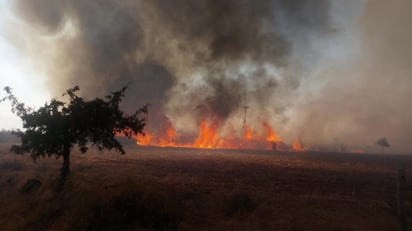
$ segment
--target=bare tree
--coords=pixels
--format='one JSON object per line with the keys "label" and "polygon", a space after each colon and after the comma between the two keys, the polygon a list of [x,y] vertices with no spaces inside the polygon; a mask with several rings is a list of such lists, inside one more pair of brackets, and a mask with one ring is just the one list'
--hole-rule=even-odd
{"label": "bare tree", "polygon": [[380,146],[383,154],[384,151],[384,148],[389,147],[390,147],[390,145],[386,138],[384,138],[386,137],[382,138],[378,140],[377,140],[376,144]]}

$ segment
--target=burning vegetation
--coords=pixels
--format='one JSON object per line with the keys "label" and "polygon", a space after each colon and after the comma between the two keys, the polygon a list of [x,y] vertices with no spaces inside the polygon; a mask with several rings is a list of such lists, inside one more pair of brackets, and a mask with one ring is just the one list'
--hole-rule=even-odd
{"label": "burning vegetation", "polygon": [[[312,150],[337,151],[361,148],[368,152],[367,144],[373,144],[377,134],[390,137],[397,145],[390,149],[404,152],[410,150],[409,129],[398,129],[398,127],[411,127],[408,104],[412,94],[409,88],[403,86],[393,95],[393,85],[388,84],[388,76],[399,76],[395,83],[411,87],[409,75],[411,54],[406,48],[409,34],[403,29],[408,26],[410,4],[378,1],[360,1],[302,0],[184,0],[174,1],[152,0],[99,1],[89,0],[57,1],[53,0],[12,0],[13,17],[7,30],[8,38],[46,77],[45,85],[52,96],[76,84],[86,90],[80,97],[95,98],[126,85],[130,86],[130,93],[122,106],[127,113],[141,105],[150,104],[151,118],[146,135],[137,137],[139,145],[180,146],[211,148],[251,148],[304,151],[308,148]],[[242,114],[249,106],[248,123],[242,123]],[[393,126],[386,118],[395,116],[394,120],[405,126]],[[396,53],[392,62],[387,61],[388,50]],[[380,17],[390,12],[400,11],[390,17]]]}
{"label": "burning vegetation", "polygon": [[301,144],[299,139],[295,139],[294,143],[290,145],[283,142],[283,141],[269,123],[265,122],[261,124],[260,128],[254,129],[245,124],[243,126],[241,131],[230,130],[232,131],[224,135],[222,131],[223,124],[219,119],[215,118],[210,119],[204,118],[199,121],[198,132],[197,134],[188,135],[177,132],[169,120],[165,123],[162,123],[165,127],[154,126],[148,125],[148,129],[142,134],[135,135],[137,145],[146,146],[175,147],[228,149],[262,149],[284,151],[297,151],[301,152],[306,151],[308,149]]}
{"label": "burning vegetation", "polygon": [[[121,1],[107,0],[97,3],[91,0],[58,2],[50,0],[37,1],[19,0],[13,6],[14,11],[31,30],[31,45],[41,47],[44,37],[50,38],[46,44],[53,44],[52,59],[35,59],[44,61],[45,72],[50,76],[59,76],[48,81],[51,92],[60,92],[68,86],[79,85],[86,89],[82,97],[94,97],[121,86],[128,85],[131,90],[123,105],[127,112],[139,105],[150,104],[150,120],[144,135],[136,136],[138,145],[170,147],[226,148],[293,150],[280,137],[277,130],[286,127],[278,121],[285,118],[289,95],[297,89],[301,72],[299,61],[290,62],[300,45],[287,28],[293,28],[304,31],[306,35],[334,36],[334,26],[328,12],[332,6],[328,1],[319,1],[312,5],[309,1],[262,0],[256,1],[217,0],[210,1],[184,0],[166,3],[162,1]],[[242,106],[247,104],[254,107],[248,114],[249,123],[242,123]],[[65,63],[65,69],[55,63]],[[292,134],[284,134],[289,138]]]}

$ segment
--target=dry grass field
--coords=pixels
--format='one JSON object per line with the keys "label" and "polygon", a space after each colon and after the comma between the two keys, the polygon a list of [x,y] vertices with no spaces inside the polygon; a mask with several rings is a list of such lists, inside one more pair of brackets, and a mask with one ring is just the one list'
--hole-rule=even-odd
{"label": "dry grass field", "polygon": [[[87,154],[73,153],[71,173],[65,189],[58,193],[54,189],[62,159],[46,158],[40,159],[34,164],[28,156],[19,156],[8,153],[7,146],[3,145],[0,150],[0,230],[329,230],[399,230],[396,208],[396,184],[398,163],[402,162],[407,170],[407,179],[412,179],[412,158],[407,156],[360,154],[306,153],[274,153],[266,151],[207,150],[156,148],[139,148],[129,145],[125,156],[116,153],[91,151]],[[31,177],[41,181],[41,186],[25,193],[20,192],[23,186]],[[407,198],[412,198],[412,194],[408,184]]]}

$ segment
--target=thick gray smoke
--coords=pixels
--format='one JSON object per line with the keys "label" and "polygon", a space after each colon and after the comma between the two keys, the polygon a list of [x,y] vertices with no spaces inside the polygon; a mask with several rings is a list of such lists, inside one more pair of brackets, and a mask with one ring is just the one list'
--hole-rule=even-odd
{"label": "thick gray smoke", "polygon": [[[131,1],[102,0],[98,1],[90,0],[54,1],[50,0],[18,0],[15,6],[17,12],[40,36],[53,36],[62,33],[53,42],[52,60],[47,60],[52,91],[60,92],[73,85],[79,85],[92,96],[130,83],[133,96],[129,96],[129,105],[134,107],[144,103],[149,103],[153,105],[154,110],[162,110],[165,105],[175,118],[197,107],[206,108],[221,120],[226,120],[244,104],[244,96],[254,100],[255,111],[268,106],[278,84],[273,72],[269,73],[268,68],[279,69],[288,67],[288,58],[293,44],[285,30],[306,31],[301,34],[317,34],[321,37],[332,32],[334,26],[329,22],[329,1],[273,0],[247,1],[229,0]],[[297,77],[290,74],[290,80]],[[179,104],[175,110],[174,104]],[[242,67],[246,73],[241,72]]]}
{"label": "thick gray smoke", "polygon": [[[256,130],[261,129],[262,120],[268,122],[289,142],[298,136],[308,145],[317,146],[355,145],[362,147],[383,136],[405,143],[395,128],[386,127],[385,122],[389,115],[384,109],[371,106],[375,96],[369,94],[370,86],[381,86],[385,82],[370,77],[372,73],[383,73],[371,69],[374,64],[384,68],[384,63],[379,49],[388,45],[385,39],[369,45],[368,40],[377,39],[367,31],[379,33],[375,19],[380,17],[379,11],[383,11],[377,3],[366,4],[360,1],[312,0],[179,0],[175,1],[113,0],[16,0],[14,9],[25,25],[15,36],[30,35],[30,41],[18,46],[30,52],[49,77],[50,90],[57,94],[74,85],[79,85],[85,95],[91,97],[103,94],[129,84],[130,88],[125,106],[130,110],[147,103],[152,104],[151,111],[154,120],[167,116],[179,132],[196,133],[200,119],[206,116],[222,121],[221,133],[241,128],[242,107],[248,105],[247,117],[249,125]],[[404,21],[393,19],[379,23],[389,28],[395,23],[406,25]],[[385,109],[393,111],[399,104],[394,102]],[[391,66],[396,71],[397,62],[392,60]],[[379,94],[379,87],[375,87],[372,94]],[[361,105],[356,97],[361,97],[365,102]]]}
{"label": "thick gray smoke", "polygon": [[375,142],[381,137],[387,137],[393,152],[411,153],[412,115],[411,101],[412,97],[412,54],[410,46],[412,39],[412,31],[408,28],[412,21],[410,14],[412,7],[412,1],[396,0],[398,1],[368,1],[363,8],[354,8],[349,4],[336,7],[337,12],[331,12],[342,26],[343,34],[333,42],[333,48],[325,50],[325,60],[320,60],[321,67],[316,68],[317,71],[306,79],[306,88],[301,90],[301,99],[297,100],[289,115],[290,120],[295,122],[286,128],[290,131],[302,129],[302,140],[314,145],[325,146],[335,146],[335,149],[359,147],[367,151],[378,151]]}

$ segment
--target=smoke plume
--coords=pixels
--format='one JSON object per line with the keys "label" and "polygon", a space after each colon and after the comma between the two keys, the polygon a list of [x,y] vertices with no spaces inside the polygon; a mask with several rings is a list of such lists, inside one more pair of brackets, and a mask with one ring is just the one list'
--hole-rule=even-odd
{"label": "smoke plume", "polygon": [[288,142],[298,137],[305,143],[315,148],[353,146],[364,148],[379,138],[386,136],[398,152],[412,150],[407,144],[412,130],[411,111],[406,104],[411,97],[410,70],[411,52],[407,51],[410,34],[406,27],[409,21],[408,12],[411,4],[400,0],[395,2],[316,0],[183,0],[172,1],[113,0],[16,0],[14,7],[16,13],[23,23],[14,33],[15,37],[31,39],[16,39],[15,44],[26,52],[49,76],[49,88],[55,95],[74,85],[79,85],[85,97],[94,97],[128,84],[130,88],[124,105],[129,111],[147,103],[151,105],[150,111],[152,120],[160,120],[166,116],[180,133],[197,133],[199,121],[207,115],[222,122],[221,134],[242,126],[242,107],[248,106],[247,117],[248,124],[256,129],[261,129],[262,121],[269,122]]}

